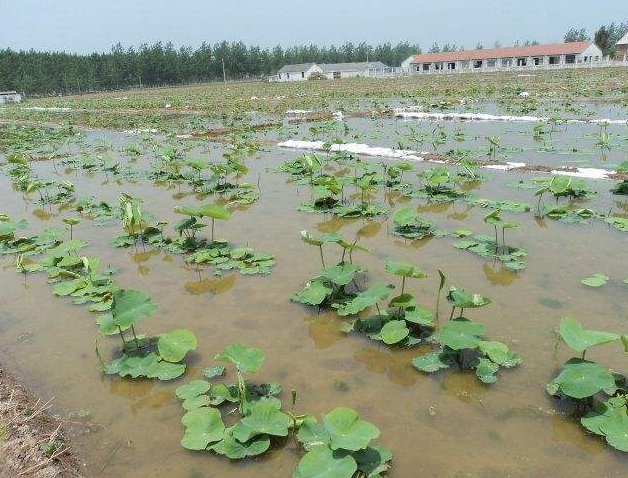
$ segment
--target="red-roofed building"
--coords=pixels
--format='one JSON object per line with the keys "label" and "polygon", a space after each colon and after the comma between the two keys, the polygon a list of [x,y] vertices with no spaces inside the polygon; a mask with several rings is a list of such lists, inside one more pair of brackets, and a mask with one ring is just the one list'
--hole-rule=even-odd
{"label": "red-roofed building", "polygon": [[559,67],[565,65],[589,65],[603,60],[603,54],[600,48],[592,42],[572,42],[555,44],[522,46],[476,50],[420,54],[409,57],[402,65],[403,70],[413,73],[428,73],[444,71],[454,72],[458,70],[466,71],[491,70],[523,68],[527,67],[542,68]]}

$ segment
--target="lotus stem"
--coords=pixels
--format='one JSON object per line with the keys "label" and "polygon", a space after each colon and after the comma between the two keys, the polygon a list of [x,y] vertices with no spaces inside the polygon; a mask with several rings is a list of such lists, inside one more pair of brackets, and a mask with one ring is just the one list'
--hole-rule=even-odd
{"label": "lotus stem", "polygon": [[375,303],[376,308],[378,312],[378,315],[381,316],[381,312],[377,303]]}
{"label": "lotus stem", "polygon": [[215,218],[212,218],[211,233],[211,241],[213,244],[214,240],[214,234]]}
{"label": "lotus stem", "polygon": [[138,337],[137,339],[136,333],[134,327],[134,325],[131,325],[131,328],[135,343],[138,350],[139,352],[140,347]]}
{"label": "lotus stem", "polygon": [[120,327],[118,326],[117,326],[119,334],[123,344],[123,350],[126,346],[126,341],[125,341],[123,333]]}
{"label": "lotus stem", "polygon": [[323,268],[325,268],[326,267],[324,259],[322,244],[321,246],[320,244],[319,249],[320,257]]}
{"label": "lotus stem", "polygon": [[403,275],[402,279],[401,294],[405,293],[404,292],[405,287],[405,283],[406,277],[404,276]]}
{"label": "lotus stem", "polygon": [[453,305],[450,315],[449,320],[451,321],[453,318],[454,312],[456,307],[454,306]]}

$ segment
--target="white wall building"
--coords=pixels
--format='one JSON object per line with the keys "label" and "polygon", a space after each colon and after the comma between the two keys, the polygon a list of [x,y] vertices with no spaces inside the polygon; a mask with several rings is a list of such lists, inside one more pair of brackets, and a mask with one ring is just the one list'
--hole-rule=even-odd
{"label": "white wall building", "polygon": [[313,75],[317,73],[328,79],[334,79],[360,77],[379,77],[394,73],[396,69],[388,67],[380,61],[374,62],[339,63],[329,64],[320,64],[310,63],[284,66],[276,74],[269,77],[269,82],[280,82],[303,81],[307,80]]}
{"label": "white wall building", "polygon": [[496,71],[500,70],[533,68],[544,69],[595,65],[606,61],[600,48],[592,42],[573,42],[544,45],[536,45],[451,52],[429,53],[414,55],[405,60],[402,64],[403,71],[413,74],[420,74],[446,72]]}
{"label": "white wall building", "polygon": [[11,103],[16,103],[21,102],[22,98],[20,94],[15,91],[0,91],[0,104]]}

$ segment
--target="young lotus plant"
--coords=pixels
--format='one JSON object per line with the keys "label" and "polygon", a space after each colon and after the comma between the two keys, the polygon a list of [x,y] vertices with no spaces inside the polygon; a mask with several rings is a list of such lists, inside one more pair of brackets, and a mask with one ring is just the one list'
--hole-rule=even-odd
{"label": "young lotus plant", "polygon": [[[368,251],[366,247],[360,246],[355,242],[351,243],[344,240],[339,234],[333,233],[324,234],[319,237],[314,237],[307,231],[301,231],[301,240],[307,244],[318,247],[321,264],[323,268],[320,274],[307,283],[303,289],[292,296],[291,300],[308,305],[340,307],[361,292],[356,280],[365,271],[361,266],[352,264],[352,254],[354,250]],[[326,266],[323,250],[323,245],[330,243],[336,244],[343,249],[341,261],[333,266]],[[348,250],[350,262],[345,262],[345,257]]]}
{"label": "young lotus plant", "polygon": [[[429,310],[419,305],[412,294],[405,292],[407,279],[421,279],[426,278],[427,274],[411,264],[400,261],[387,261],[384,266],[387,272],[400,278],[401,282],[400,292],[389,301],[387,309],[382,311],[379,307],[378,302],[386,298],[395,287],[391,285],[373,287],[364,292],[370,292],[369,297],[372,303],[367,302],[366,298],[360,298],[360,294],[351,302],[355,302],[360,299],[359,305],[374,305],[378,311],[377,315],[362,319],[357,319],[353,322],[344,326],[343,331],[347,332],[354,331],[363,333],[373,340],[377,340],[389,345],[415,346],[424,338],[431,334],[434,324],[434,316]],[[352,313],[361,312],[356,308],[351,308],[352,303],[348,303],[337,311],[341,315],[347,315],[347,310]]]}
{"label": "young lotus plant", "polygon": [[[208,450],[234,460],[238,460],[263,454],[270,448],[271,438],[287,437],[294,421],[290,415],[281,411],[281,401],[275,397],[283,391],[279,383],[255,385],[246,382],[244,374],[256,373],[265,361],[265,355],[261,350],[235,343],[227,346],[215,359],[235,365],[237,376],[237,384],[212,384],[206,380],[194,380],[177,388],[175,392],[186,412],[181,421],[185,429],[181,443],[184,448],[197,451]],[[221,408],[223,404],[236,405],[239,418],[232,426],[226,426]],[[225,412],[225,418],[229,417],[231,423],[233,411]]]}
{"label": "young lotus plant", "polygon": [[625,376],[611,370],[598,362],[586,360],[586,353],[592,347],[621,342],[625,352],[628,352],[628,336],[609,332],[585,329],[579,322],[572,318],[566,317],[561,320],[558,332],[560,340],[580,356],[569,359],[562,367],[560,372],[546,387],[548,394],[573,401],[578,408],[581,423],[587,430],[604,438],[609,445],[621,451],[628,452],[628,382]]}
{"label": "young lotus plant", "polygon": [[[209,451],[226,457],[231,460],[240,460],[261,455],[270,449],[271,443],[278,445],[293,437],[306,451],[293,473],[294,478],[352,478],[381,477],[391,465],[392,453],[382,446],[370,443],[381,434],[376,426],[362,419],[355,410],[345,407],[339,407],[324,415],[321,423],[312,415],[296,415],[296,391],[292,390],[292,408],[283,412],[281,400],[277,397],[282,393],[282,386],[278,383],[255,385],[245,382],[244,373],[255,373],[264,362],[265,356],[261,350],[237,344],[232,344],[214,358],[236,365],[238,384],[212,383],[207,380],[193,380],[177,388],[175,392],[186,412],[181,421],[185,430],[181,443],[184,448],[195,451]],[[220,375],[224,372],[213,367],[206,370],[206,377],[211,378]]]}
{"label": "young lotus plant", "polygon": [[[136,333],[135,327],[139,320],[150,317],[157,308],[148,295],[140,291],[120,289],[114,292],[110,313],[99,318],[100,333],[104,335],[118,335],[122,343],[122,355],[109,363],[103,364],[103,369],[106,374],[116,374],[122,377],[130,376],[132,378],[144,377],[162,380],[170,380],[178,377],[184,373],[186,366],[182,361],[189,351],[197,349],[197,340],[193,333],[186,329],[179,329],[154,337],[148,337]],[[128,331],[131,331],[131,338],[126,337]]]}
{"label": "young lotus plant", "polygon": [[[489,304],[491,300],[478,294],[470,294],[463,290],[452,287],[449,292],[447,299],[453,306],[449,321],[432,336],[432,340],[437,350],[427,354],[415,357],[412,363],[414,367],[423,372],[432,373],[457,365],[461,370],[468,369],[474,370],[479,380],[487,384],[494,383],[497,379],[497,373],[500,367],[510,368],[517,366],[522,362],[519,355],[509,349],[506,344],[484,338],[485,328],[482,323],[472,321],[462,316],[464,309],[479,308]],[[460,316],[454,318],[455,308],[460,308]]]}

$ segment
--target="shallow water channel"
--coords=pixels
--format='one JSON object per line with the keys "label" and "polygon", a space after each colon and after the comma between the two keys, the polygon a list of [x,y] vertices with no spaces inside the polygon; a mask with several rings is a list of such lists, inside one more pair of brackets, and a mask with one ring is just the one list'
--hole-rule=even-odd
{"label": "shallow water channel", "polygon": [[[522,223],[521,229],[509,232],[509,242],[527,249],[527,269],[517,273],[452,246],[455,240],[447,237],[411,241],[391,235],[392,219],[345,219],[296,211],[297,205],[309,199],[308,187],[295,185],[286,175],[267,171],[304,153],[271,147],[245,161],[250,170],[245,180],[258,184],[262,195],[257,203],[235,210],[230,221],[217,224],[217,235],[236,245],[274,254],[277,262],[269,276],[245,276],[230,271],[217,278],[208,267],[189,266],[182,257],[146,247],[115,249],[109,241],[122,231],[116,219],[103,227],[85,218],[74,230],[74,237],[90,241],[86,251],[114,269],[118,286],[146,291],[159,306],[155,315],[141,324],[147,334],[186,326],[198,336],[199,348],[189,356],[186,376],[172,382],[122,379],[103,375],[94,351],[96,339],[102,355],[110,356],[116,348],[115,338],[98,337],[93,314],[63,298],[55,297],[43,274],[19,275],[8,257],[3,258],[0,279],[0,360],[42,398],[54,396],[54,411],[68,418],[78,433],[78,449],[85,462],[85,475],[114,478],[160,475],[172,478],[290,476],[301,452],[289,441],[263,458],[235,463],[209,453],[185,451],[180,445],[182,410],[173,393],[176,386],[200,376],[203,368],[214,365],[213,356],[226,345],[236,341],[263,349],[268,359],[254,380],[282,382],[284,403],[289,403],[289,389],[298,389],[298,410],[320,414],[338,406],[351,406],[382,430],[378,441],[393,450],[395,458],[389,476],[492,477],[620,477],[626,474],[628,458],[588,433],[570,415],[572,409],[547,395],[545,385],[570,355],[565,346],[555,352],[555,330],[561,317],[570,316],[595,329],[626,332],[626,289],[627,236],[599,220],[583,225],[538,219],[531,213],[502,212],[504,218]],[[422,305],[434,308],[440,268],[451,283],[492,298],[493,305],[469,313],[469,318],[485,323],[488,336],[507,344],[524,358],[521,367],[501,371],[498,382],[487,387],[472,374],[448,370],[432,375],[420,374],[410,362],[422,349],[396,350],[356,334],[341,333],[341,317],[291,302],[288,298],[320,270],[317,250],[299,241],[299,232],[306,229],[316,233],[337,232],[370,248],[372,253],[357,252],[354,259],[369,270],[369,284],[398,282],[382,270],[384,258],[417,263],[430,277],[407,285]],[[75,182],[78,197],[89,195],[115,203],[122,191],[144,199],[145,209],[171,224],[178,220],[174,206],[199,202],[188,186],[164,186],[142,177],[132,181],[112,178],[101,172],[83,174],[59,165],[57,178],[50,163],[38,163],[38,175]],[[489,211],[463,202],[430,204],[426,199],[409,199],[379,190],[374,202],[391,209],[404,205],[415,205],[424,217],[444,230],[469,229],[477,233],[493,233],[481,218]],[[1,213],[28,220],[30,232],[49,226],[63,227],[62,218],[76,213],[35,205],[35,195],[25,198],[13,189],[6,173],[0,176]],[[516,189],[506,185],[533,175],[491,171],[489,180],[471,186],[475,195],[492,199],[507,199],[535,204],[534,190]],[[610,195],[611,181],[589,181],[598,196],[582,205],[601,211],[628,212],[625,200]],[[618,346],[593,349],[587,357],[627,373],[625,356]],[[90,132],[86,139],[88,145],[105,135],[115,148],[138,142],[138,137],[108,132]],[[612,281],[602,288],[587,288],[579,280],[598,272],[608,275]],[[187,155],[218,160],[223,148],[210,143]],[[136,169],[146,168],[154,155],[148,150],[138,161]],[[339,260],[338,250],[325,250],[328,262]],[[368,144],[386,143],[387,125],[378,139]],[[514,138],[521,125],[499,125],[514,130]],[[417,172],[432,165],[420,163],[414,168]],[[613,162],[627,159],[620,151]],[[395,128],[406,127],[407,122],[394,122]],[[475,136],[474,125],[468,128],[468,136]]]}

